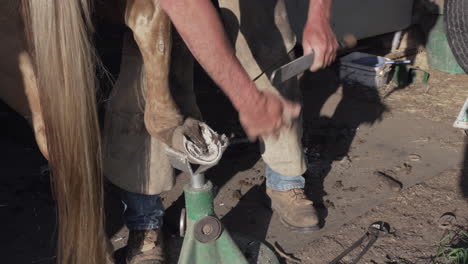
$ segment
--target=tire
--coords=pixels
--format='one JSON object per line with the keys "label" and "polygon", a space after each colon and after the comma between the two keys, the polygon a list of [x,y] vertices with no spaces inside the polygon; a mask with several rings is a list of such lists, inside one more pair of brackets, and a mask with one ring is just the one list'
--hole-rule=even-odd
{"label": "tire", "polygon": [[468,73],[468,0],[445,0],[444,7],[444,16],[446,28],[447,38],[451,49],[458,63],[465,72]]}

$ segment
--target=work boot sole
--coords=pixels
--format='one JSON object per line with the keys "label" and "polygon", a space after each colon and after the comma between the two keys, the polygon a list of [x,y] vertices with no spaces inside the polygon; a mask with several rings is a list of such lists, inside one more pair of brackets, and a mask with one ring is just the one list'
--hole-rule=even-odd
{"label": "work boot sole", "polygon": [[293,231],[298,232],[304,233],[308,232],[312,232],[317,231],[321,229],[322,228],[318,225],[307,227],[298,227],[288,223],[287,221],[280,216],[279,215],[280,221],[286,228],[287,228]]}

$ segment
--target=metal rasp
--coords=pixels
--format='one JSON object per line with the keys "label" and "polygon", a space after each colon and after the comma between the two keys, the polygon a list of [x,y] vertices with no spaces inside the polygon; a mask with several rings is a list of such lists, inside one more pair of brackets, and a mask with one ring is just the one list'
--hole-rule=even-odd
{"label": "metal rasp", "polygon": [[278,85],[303,72],[310,68],[314,62],[315,54],[313,51],[310,54],[300,57],[288,63],[273,71],[270,77],[270,80],[273,86],[278,87]]}
{"label": "metal rasp", "polygon": [[[288,63],[273,71],[270,77],[270,80],[273,86],[278,87],[278,85],[286,81],[295,76],[296,76],[310,68],[314,62],[315,57],[315,53],[312,51],[310,54],[300,57]],[[352,48],[356,45],[357,41],[355,37],[350,34],[346,34],[343,38],[339,43],[340,49]]]}

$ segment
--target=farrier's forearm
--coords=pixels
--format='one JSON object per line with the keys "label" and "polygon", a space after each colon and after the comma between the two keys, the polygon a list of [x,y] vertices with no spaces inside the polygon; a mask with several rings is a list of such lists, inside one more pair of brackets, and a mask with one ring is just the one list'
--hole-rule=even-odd
{"label": "farrier's forearm", "polygon": [[332,0],[309,0],[309,6],[307,24],[316,22],[318,18],[319,19],[323,19],[327,21],[328,22],[330,17],[330,13],[332,2]]}
{"label": "farrier's forearm", "polygon": [[221,88],[230,99],[233,104],[238,110],[246,105],[253,106],[260,95],[254,84],[236,57],[233,48],[228,40],[219,16],[216,11],[210,0],[161,0],[161,6],[168,15],[194,56],[209,75]]}

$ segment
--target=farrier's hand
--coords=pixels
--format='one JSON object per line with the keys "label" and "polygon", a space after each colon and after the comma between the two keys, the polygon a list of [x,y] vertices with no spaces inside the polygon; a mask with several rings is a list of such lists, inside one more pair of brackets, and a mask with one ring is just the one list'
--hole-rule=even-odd
{"label": "farrier's hand", "polygon": [[239,118],[242,125],[250,140],[253,141],[260,137],[266,137],[271,135],[276,136],[280,128],[287,125],[288,121],[296,118],[299,116],[301,107],[299,104],[291,102],[281,98],[278,96],[268,92],[260,93],[259,98],[255,102],[249,106],[246,106],[239,109]]}
{"label": "farrier's hand", "polygon": [[330,6],[325,4],[318,4],[316,6],[312,0],[310,4],[307,23],[304,29],[302,45],[303,45],[304,55],[310,54],[312,50],[315,52],[314,62],[310,69],[312,72],[328,66],[336,59],[336,52],[339,46],[335,35],[329,23],[329,10]]}

